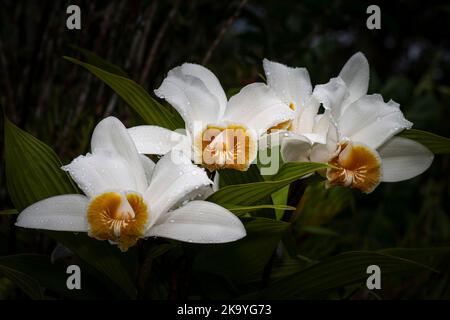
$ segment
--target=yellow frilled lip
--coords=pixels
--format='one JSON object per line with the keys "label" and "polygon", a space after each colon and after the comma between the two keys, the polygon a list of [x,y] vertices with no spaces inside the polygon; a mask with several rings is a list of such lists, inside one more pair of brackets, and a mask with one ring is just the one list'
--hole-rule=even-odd
{"label": "yellow frilled lip", "polygon": [[[195,156],[196,162],[200,164],[210,171],[222,169],[232,169],[240,171],[246,171],[255,157],[256,153],[257,144],[253,136],[245,126],[232,124],[227,126],[222,126],[208,125],[197,137],[194,142]],[[220,141],[217,139],[220,135]]]}
{"label": "yellow frilled lip", "polygon": [[99,195],[92,199],[88,207],[87,218],[89,225],[88,235],[99,240],[108,240],[114,243],[119,247],[121,251],[127,251],[130,247],[135,245],[139,239],[144,237],[145,229],[149,214],[147,205],[141,195],[134,193],[128,193],[124,195],[116,192],[108,192]]}
{"label": "yellow frilled lip", "polygon": [[333,158],[328,163],[333,167],[328,169],[326,174],[329,186],[339,185],[357,189],[365,193],[371,193],[379,184],[382,177],[382,172],[381,168],[382,164],[381,159],[377,152],[369,147],[361,143],[343,142],[338,145],[338,150]]}

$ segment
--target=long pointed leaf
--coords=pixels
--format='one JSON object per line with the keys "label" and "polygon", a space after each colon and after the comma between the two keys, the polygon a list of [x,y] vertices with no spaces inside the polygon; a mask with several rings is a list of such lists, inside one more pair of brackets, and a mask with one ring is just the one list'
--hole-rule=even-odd
{"label": "long pointed leaf", "polygon": [[436,134],[425,131],[413,129],[409,129],[411,130],[406,130],[400,133],[399,136],[413,140],[422,144],[435,154],[450,154],[450,139],[446,137],[440,136]]}
{"label": "long pointed leaf", "polygon": [[258,182],[234,185],[227,186],[219,190],[210,196],[206,200],[220,204],[252,205],[294,181],[302,177],[318,170],[327,168],[327,164],[315,163],[286,163],[280,170],[271,180]]}
{"label": "long pointed leaf", "polygon": [[63,57],[67,60],[83,67],[95,75],[109,86],[131,107],[138,113],[147,124],[158,125],[172,130],[184,127],[183,122],[177,113],[172,113],[150,96],[148,92],[135,82],[132,80],[122,76],[108,72],[90,64],[82,62],[76,59],[69,57]]}
{"label": "long pointed leaf", "polygon": [[382,276],[408,272],[416,272],[420,270],[435,270],[425,265],[415,261],[378,252],[357,251],[340,254],[317,263],[297,273],[290,276],[273,282],[267,289],[262,292],[262,297],[269,299],[293,299],[316,298],[319,294],[350,285],[358,283],[364,283],[369,276],[366,272],[367,267],[371,265],[377,265],[380,267]]}
{"label": "long pointed leaf", "polygon": [[[14,206],[20,211],[38,201],[55,195],[77,193],[77,189],[66,173],[60,169],[61,163],[57,156],[51,148],[28,133],[20,129],[5,118],[5,150],[7,186]],[[123,264],[124,256],[109,244],[85,236],[62,232],[49,233],[58,241],[64,244],[86,262],[102,273],[112,281],[130,297],[134,297],[136,293],[135,287]]]}

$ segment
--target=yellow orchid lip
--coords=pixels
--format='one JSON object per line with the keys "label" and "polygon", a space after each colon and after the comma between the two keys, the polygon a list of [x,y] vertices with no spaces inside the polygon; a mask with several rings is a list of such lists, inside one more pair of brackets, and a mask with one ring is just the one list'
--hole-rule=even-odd
{"label": "yellow orchid lip", "polygon": [[337,154],[328,162],[332,167],[328,169],[326,174],[328,181],[328,185],[333,186],[338,185],[358,189],[365,193],[370,193],[377,187],[381,180],[381,160],[377,152],[365,145],[358,143],[344,142],[339,144]]}
{"label": "yellow orchid lip", "polygon": [[197,156],[197,162],[210,171],[214,171],[220,169],[232,169],[240,171],[246,171],[256,151],[256,143],[245,126],[239,125],[229,125],[225,127],[208,125],[195,142],[195,149]]}
{"label": "yellow orchid lip", "polygon": [[131,246],[135,245],[140,238],[144,237],[145,227],[148,217],[148,208],[142,197],[135,193],[122,194],[115,192],[107,192],[99,195],[93,198],[88,207],[87,218],[89,225],[89,236],[93,237],[99,240],[108,240],[117,244],[121,251],[127,251]]}

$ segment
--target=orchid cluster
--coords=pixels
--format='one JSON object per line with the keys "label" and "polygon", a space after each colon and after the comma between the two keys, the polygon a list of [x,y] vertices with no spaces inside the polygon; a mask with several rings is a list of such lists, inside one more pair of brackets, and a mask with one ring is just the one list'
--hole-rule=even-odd
{"label": "orchid cluster", "polygon": [[364,193],[370,193],[382,182],[392,182],[410,179],[424,172],[433,162],[433,153],[421,143],[395,135],[412,127],[412,123],[406,120],[397,103],[391,100],[386,103],[380,94],[367,94],[369,81],[369,65],[363,53],[357,53],[348,60],[337,77],[324,84],[312,85],[307,69],[290,67],[264,59],[263,65],[267,82],[250,83],[229,99],[216,76],[203,66],[187,63],[170,70],[155,94],[169,103],[181,116],[185,124],[184,130],[173,131],[153,124],[127,128],[115,117],[104,118],[96,127],[91,138],[91,153],[77,157],[69,164],[62,167],[76,183],[84,195],[77,194],[61,195],[42,200],[23,210],[18,217],[16,225],[21,227],[86,233],[95,239],[108,241],[125,251],[143,238],[160,237],[195,243],[219,243],[235,241],[246,236],[244,225],[228,208],[204,200],[219,189],[219,169],[246,171],[253,164],[258,163],[258,151],[265,148],[279,147],[284,162],[310,162],[326,164],[326,168],[317,173],[327,180],[326,187],[341,186],[357,189]]}

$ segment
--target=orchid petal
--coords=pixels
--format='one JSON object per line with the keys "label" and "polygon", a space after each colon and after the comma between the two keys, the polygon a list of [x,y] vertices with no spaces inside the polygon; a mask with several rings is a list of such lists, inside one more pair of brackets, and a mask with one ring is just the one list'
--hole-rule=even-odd
{"label": "orchid petal", "polygon": [[184,149],[189,144],[189,140],[187,136],[165,128],[149,125],[143,125],[134,127],[128,129],[129,134],[134,142],[139,153],[146,154],[152,154],[163,155],[174,149]]}
{"label": "orchid petal", "polygon": [[342,109],[343,103],[349,95],[348,89],[345,83],[342,79],[338,77],[339,78],[332,78],[328,83],[320,85],[315,86],[313,94],[316,99],[321,103],[325,109],[330,111],[331,118],[336,124],[339,119],[342,113]]}
{"label": "orchid petal", "polygon": [[82,195],[70,194],[51,197],[37,202],[23,210],[19,215],[17,219],[16,226],[27,228],[62,231],[85,232],[88,230],[88,224],[86,214],[89,202],[88,198]]}
{"label": "orchid petal", "polygon": [[184,74],[200,79],[204,84],[207,89],[217,100],[219,104],[219,111],[218,118],[222,117],[225,111],[227,103],[227,98],[225,93],[217,77],[209,69],[197,64],[187,63],[182,64],[182,70]]}
{"label": "orchid petal", "polygon": [[399,108],[399,105],[391,101],[386,104],[380,95],[366,95],[349,106],[344,113],[339,121],[339,127],[341,138],[348,138],[356,142],[360,142],[366,144],[371,148],[376,149],[393,136],[404,129],[412,127],[412,123],[406,120]]}
{"label": "orchid petal", "polygon": [[185,64],[171,70],[159,88],[155,90],[155,94],[159,97],[169,102],[180,114],[184,120],[189,130],[192,130],[195,121],[199,121],[205,124],[217,122],[223,112],[223,99],[220,84],[213,74],[206,68],[199,66],[194,67],[190,64]]}
{"label": "orchid petal", "polygon": [[234,241],[243,238],[246,234],[245,228],[239,219],[228,210],[216,204],[205,201],[193,201],[180,208],[162,215],[156,224],[148,230],[146,236],[155,236],[196,243],[224,243]]}
{"label": "orchid petal", "polygon": [[155,167],[155,163],[148,157],[144,155],[140,155],[142,166],[143,166],[147,182],[150,183],[153,173]]}
{"label": "orchid petal", "polygon": [[308,158],[310,149],[312,144],[310,140],[304,136],[300,135],[291,135],[291,136],[283,138],[280,151],[284,162],[309,162]]}
{"label": "orchid petal", "polygon": [[311,133],[314,129],[315,123],[315,119],[317,115],[320,105],[318,101],[313,97],[311,97],[306,105],[303,110],[297,113],[298,115],[296,120],[294,120],[293,127],[293,131],[300,134]]}
{"label": "orchid petal", "polygon": [[191,161],[184,153],[174,151],[168,153],[159,160],[154,169],[151,182],[149,187],[145,193],[144,197],[149,205],[150,215],[150,220],[149,225],[153,224],[161,213],[165,212],[187,200],[206,198],[212,191],[211,186],[213,182],[209,178],[204,170],[194,165]]}
{"label": "orchid petal", "polygon": [[224,120],[236,124],[244,124],[255,131],[258,135],[262,135],[270,128],[280,123],[293,119],[295,115],[294,111],[289,108],[286,104],[282,102],[268,86],[263,83],[254,83],[244,87],[239,93],[235,95],[229,100],[225,114]]}
{"label": "orchid petal", "polygon": [[378,149],[382,162],[382,181],[387,182],[395,182],[410,179],[426,171],[430,166],[433,160],[434,156],[431,151],[421,144],[412,140],[400,137],[394,137]]}
{"label": "orchid petal", "polygon": [[[95,154],[88,154],[84,156],[78,156],[69,164],[61,168],[68,172],[81,190],[89,197],[93,197],[103,192],[115,189],[120,190],[134,190],[139,191],[138,187],[134,178],[134,174],[128,162],[119,156],[113,156],[108,153],[99,151]],[[145,182],[145,172],[143,171],[143,178]],[[140,166],[143,166],[140,161]]]}
{"label": "orchid petal", "polygon": [[267,83],[282,101],[289,106],[293,102],[296,108],[302,109],[311,95],[312,87],[308,71],[304,68],[295,68],[289,67],[280,63],[274,62],[264,59],[263,64],[267,80]]}
{"label": "orchid petal", "polygon": [[94,130],[91,140],[91,149],[93,154],[99,153],[108,155],[115,158],[118,156],[125,160],[132,176],[135,182],[135,191],[142,191],[146,189],[147,185],[144,170],[141,163],[140,157],[134,144],[127,130],[120,120],[114,117],[108,117],[99,122]]}
{"label": "orchid petal", "polygon": [[345,83],[349,91],[349,96],[344,105],[347,105],[355,101],[363,96],[367,94],[368,87],[369,83],[369,65],[367,60],[365,56],[360,51],[351,57],[346,63],[343,67],[339,75],[339,76]]}

